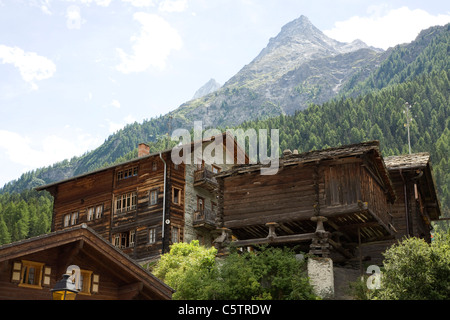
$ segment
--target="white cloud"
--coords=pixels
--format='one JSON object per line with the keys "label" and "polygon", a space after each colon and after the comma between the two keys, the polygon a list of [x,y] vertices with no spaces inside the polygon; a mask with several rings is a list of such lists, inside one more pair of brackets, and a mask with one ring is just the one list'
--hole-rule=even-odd
{"label": "white cloud", "polygon": [[121,1],[129,3],[133,6],[138,7],[148,7],[153,6],[155,5],[153,0],[123,0]]}
{"label": "white cloud", "polygon": [[133,15],[134,20],[138,21],[141,25],[140,34],[131,37],[132,47],[132,54],[125,53],[121,48],[117,48],[116,50],[122,62],[116,67],[118,71],[125,73],[138,72],[144,71],[151,67],[155,67],[163,70],[166,66],[166,61],[171,51],[181,49],[182,45],[182,40],[176,29],[175,29],[165,20],[158,15],[139,12]]}
{"label": "white cloud", "polygon": [[44,5],[42,5],[41,8],[42,12],[48,15],[52,15],[52,13],[49,9],[48,6]]}
{"label": "white cloud", "polygon": [[66,13],[66,18],[67,18],[66,22],[66,26],[70,29],[80,29],[82,24],[81,11],[79,7],[74,5],[72,5],[67,8]]}
{"label": "white cloud", "polygon": [[96,5],[104,7],[108,7],[110,4],[112,0],[65,0],[71,2],[76,2],[78,3],[90,5],[91,3],[95,3]]}
{"label": "white cloud", "polygon": [[38,87],[35,83],[36,80],[43,80],[52,77],[56,70],[55,64],[49,59],[45,57],[37,55],[35,52],[26,52],[17,47],[9,47],[4,45],[0,45],[0,62],[12,64],[19,69],[22,78],[32,86],[35,91]]}
{"label": "white cloud", "polygon": [[40,167],[47,166],[59,161],[72,158],[73,156],[80,155],[87,151],[92,149],[101,143],[101,139],[94,138],[89,134],[84,133],[79,130],[75,130],[76,135],[75,139],[65,139],[58,135],[49,135],[40,140],[40,144],[27,137],[14,132],[4,130],[0,130],[0,149],[4,149],[10,161],[25,167],[29,170]]}
{"label": "white cloud", "polygon": [[165,0],[161,2],[159,6],[159,10],[163,12],[182,12],[186,10],[187,8],[187,0]]}
{"label": "white cloud", "polygon": [[113,99],[111,103],[111,107],[112,106],[116,108],[119,109],[121,106],[120,102],[117,100]]}
{"label": "white cloud", "polygon": [[370,6],[367,11],[369,16],[355,16],[345,21],[336,22],[333,29],[323,32],[328,36],[334,39],[345,42],[350,42],[356,39],[360,39],[369,45],[380,48],[386,49],[402,43],[407,43],[413,41],[421,30],[437,25],[443,25],[450,22],[450,14],[443,14],[433,15],[421,9],[416,9],[412,10],[407,7],[403,7],[395,9],[390,9],[385,5],[379,6]]}

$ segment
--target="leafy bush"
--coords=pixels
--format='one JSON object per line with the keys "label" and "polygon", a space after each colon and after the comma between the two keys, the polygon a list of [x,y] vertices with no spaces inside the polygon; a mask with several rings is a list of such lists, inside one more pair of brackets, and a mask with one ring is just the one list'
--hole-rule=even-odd
{"label": "leafy bush", "polygon": [[409,238],[391,247],[385,252],[384,269],[380,289],[375,291],[374,297],[378,299],[411,300],[427,300],[450,299],[450,233],[436,235],[435,240],[430,244],[426,243],[423,239],[413,238]]}
{"label": "leafy bush", "polygon": [[215,258],[217,251],[215,248],[207,248],[200,246],[198,240],[194,240],[190,243],[176,243],[172,245],[170,251],[161,257],[153,271],[156,276],[164,281],[176,291],[173,296],[173,299],[204,299],[203,291],[207,285],[211,278],[211,274],[215,266]]}
{"label": "leafy bush", "polygon": [[317,299],[305,273],[305,264],[295,258],[294,250],[266,247],[261,247],[253,252],[240,252],[232,248],[230,254],[224,258],[216,258],[217,251],[213,248],[208,249],[199,245],[198,241],[193,241],[189,244],[179,243],[172,245],[169,253],[163,255],[153,271],[155,275],[175,289],[174,299],[218,300],[225,299],[229,300],[274,299],[280,300],[285,299]]}

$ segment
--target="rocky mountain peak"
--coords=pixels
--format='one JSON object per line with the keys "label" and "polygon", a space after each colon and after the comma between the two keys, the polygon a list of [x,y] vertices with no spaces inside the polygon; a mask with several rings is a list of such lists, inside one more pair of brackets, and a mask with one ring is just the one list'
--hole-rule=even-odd
{"label": "rocky mountain peak", "polygon": [[282,27],[279,36],[283,37],[284,36],[291,36],[306,35],[318,32],[320,32],[310,21],[307,17],[302,15],[298,18],[288,23]]}
{"label": "rocky mountain peak", "polygon": [[222,86],[214,79],[210,79],[210,80],[197,90],[194,95],[192,99],[192,100],[200,98],[219,89]]}
{"label": "rocky mountain peak", "polygon": [[340,42],[330,38],[312,24],[307,17],[302,15],[298,18],[284,25],[276,36],[270,39],[268,44],[259,54],[254,60],[247,65],[236,75],[227,82],[224,86],[233,85],[237,84],[241,85],[249,80],[265,78],[267,82],[275,81],[288,72],[311,60],[329,57],[358,50],[367,47],[362,41],[357,41],[350,44]]}

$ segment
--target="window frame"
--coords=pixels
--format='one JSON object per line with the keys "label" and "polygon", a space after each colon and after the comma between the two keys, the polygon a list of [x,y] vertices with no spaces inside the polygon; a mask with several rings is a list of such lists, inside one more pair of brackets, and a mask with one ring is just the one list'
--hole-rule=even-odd
{"label": "window frame", "polygon": [[95,208],[97,207],[93,206],[91,206],[87,208],[86,213],[86,219],[89,223],[89,221],[93,221],[95,218]]}
{"label": "window frame", "polygon": [[[177,187],[172,187],[172,203],[176,205],[180,205],[182,204],[181,197],[181,193],[182,189]],[[178,194],[177,199],[176,203],[175,201],[175,196],[176,192]]]}
{"label": "window frame", "polygon": [[171,229],[171,241],[172,243],[176,243],[180,242],[181,228],[177,226],[172,226]]}
{"label": "window frame", "polygon": [[[201,197],[197,195],[197,211],[203,213],[205,209],[205,198]],[[201,202],[201,206],[200,204]]]}
{"label": "window frame", "polygon": [[103,217],[104,208],[104,204],[102,204],[94,206],[95,208],[94,218],[95,220],[100,219]]}
{"label": "window frame", "polygon": [[79,279],[77,279],[77,283],[82,286],[76,289],[80,290],[79,291],[79,294],[86,295],[90,295],[92,294],[91,290],[92,280],[93,271],[88,270],[80,269]]}
{"label": "window frame", "polygon": [[79,222],[79,211],[73,211],[75,212],[68,213],[63,215],[63,228],[65,228],[73,226],[78,224]]}
{"label": "window frame", "polygon": [[132,192],[128,192],[121,194],[115,196],[114,215],[116,216],[128,213],[136,210],[137,208],[137,191],[130,191]]}
{"label": "window frame", "polygon": [[[45,263],[38,262],[27,260],[21,260],[22,265],[21,270],[20,280],[18,286],[23,287],[38,289],[42,289],[42,281]],[[33,283],[28,283],[29,281],[30,272],[29,271],[31,267],[35,270],[33,276]]]}
{"label": "window frame", "polygon": [[211,166],[211,170],[214,174],[219,173],[221,172],[222,168],[213,164]]}
{"label": "window frame", "polygon": [[116,174],[116,181],[121,181],[138,176],[138,172],[139,172],[138,166],[132,166],[134,167],[130,167],[117,171]]}
{"label": "window frame", "polygon": [[148,230],[148,244],[154,244],[156,243],[157,233],[157,227],[150,227]]}
{"label": "window frame", "polygon": [[[153,189],[149,191],[149,206],[152,206],[158,204],[159,189]],[[153,197],[154,194],[154,199]]]}
{"label": "window frame", "polygon": [[133,229],[128,231],[115,233],[116,234],[112,235],[112,239],[111,243],[117,248],[121,249],[132,248],[136,247],[136,230]]}

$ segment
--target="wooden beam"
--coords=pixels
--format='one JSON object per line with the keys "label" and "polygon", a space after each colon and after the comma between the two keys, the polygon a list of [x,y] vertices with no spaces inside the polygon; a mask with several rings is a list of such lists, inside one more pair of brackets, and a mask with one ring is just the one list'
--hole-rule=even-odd
{"label": "wooden beam", "polygon": [[265,244],[278,244],[292,242],[297,242],[308,241],[312,239],[315,235],[315,233],[307,233],[303,234],[299,234],[283,236],[278,236],[271,238],[265,237],[267,238],[259,238],[253,239],[239,240],[231,242],[231,245],[239,247],[254,245]]}
{"label": "wooden beam", "polygon": [[[314,208],[312,207],[304,210],[297,210],[294,207],[290,212],[282,213],[277,213],[275,209],[273,215],[268,215],[264,216],[256,215],[246,215],[249,217],[244,217],[241,215],[225,216],[224,227],[232,229],[233,228],[239,228],[248,226],[266,224],[264,223],[272,222],[275,218],[278,223],[309,220],[314,214]],[[332,217],[358,212],[362,210],[367,210],[368,206],[364,201],[347,205],[329,206],[321,207],[320,212],[321,216]]]}
{"label": "wooden beam", "polygon": [[360,202],[351,204],[347,205],[329,206],[328,206],[321,208],[321,215],[327,217],[332,217],[346,214],[358,212],[363,211],[368,209],[368,204],[365,202]]}
{"label": "wooden beam", "polygon": [[346,249],[342,247],[342,245],[329,238],[328,241],[335,249],[345,257],[349,259],[354,257],[353,256],[347,249]]}
{"label": "wooden beam", "polygon": [[391,235],[394,235],[394,231],[389,228],[381,219],[381,218],[376,215],[371,209],[367,209],[368,211],[378,223],[379,224]]}

